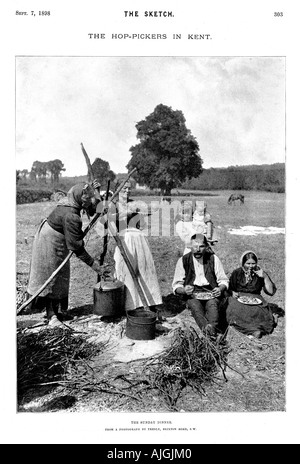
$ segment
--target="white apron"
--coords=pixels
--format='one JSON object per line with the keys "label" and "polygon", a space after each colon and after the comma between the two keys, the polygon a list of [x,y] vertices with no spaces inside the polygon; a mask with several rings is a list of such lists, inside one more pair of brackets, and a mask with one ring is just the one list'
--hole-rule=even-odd
{"label": "white apron", "polygon": [[[124,234],[124,242],[128,251],[128,255],[134,270],[138,275],[138,279],[143,291],[149,306],[162,304],[162,298],[154,262],[147,239],[139,229],[129,227]],[[125,283],[125,311],[144,306],[140,298],[133,279],[123,258],[118,247],[116,247],[114,255],[115,265],[115,270],[116,278]]]}

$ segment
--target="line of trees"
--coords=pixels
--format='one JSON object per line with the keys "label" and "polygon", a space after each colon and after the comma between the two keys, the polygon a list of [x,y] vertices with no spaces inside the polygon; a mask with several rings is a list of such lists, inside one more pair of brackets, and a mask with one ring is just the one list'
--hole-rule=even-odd
{"label": "line of trees", "polygon": [[17,184],[20,180],[27,181],[28,179],[32,182],[37,183],[35,182],[47,183],[47,178],[49,178],[52,185],[58,184],[60,179],[61,173],[66,170],[61,160],[55,159],[47,162],[35,161],[33,164],[30,172],[26,169],[16,171],[16,178]]}
{"label": "line of trees", "polygon": [[183,183],[182,188],[190,190],[257,190],[281,193],[285,193],[285,167],[284,163],[276,163],[269,165],[231,166],[227,168],[216,168],[204,169],[202,174],[198,177],[190,180],[189,182]]}
{"label": "line of trees", "polygon": [[[50,185],[56,185],[60,182],[60,178],[63,171],[65,171],[64,165],[61,160],[55,159],[47,162],[35,161],[32,166],[31,171],[29,171],[26,169],[20,170],[16,170],[16,181],[18,184],[21,180],[22,183],[28,181],[31,183],[47,183],[47,179],[50,179]],[[109,162],[97,157],[92,164],[93,171],[97,179],[102,183],[106,183],[108,179],[111,181],[115,181],[116,175],[110,168]]]}

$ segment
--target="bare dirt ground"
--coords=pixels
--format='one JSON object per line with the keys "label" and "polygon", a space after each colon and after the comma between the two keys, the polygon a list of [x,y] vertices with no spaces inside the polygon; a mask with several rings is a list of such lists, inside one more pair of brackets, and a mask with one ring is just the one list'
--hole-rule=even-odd
{"label": "bare dirt ground", "polygon": [[[133,342],[125,336],[126,317],[111,321],[103,320],[93,313],[93,288],[96,282],[96,274],[75,257],[71,257],[71,277],[69,310],[74,319],[65,323],[74,330],[83,333],[93,342],[106,339],[109,343],[106,352],[98,354],[98,364],[122,373],[134,368],[133,360],[140,356],[142,366],[147,357],[164,349],[170,342],[173,330],[182,325],[194,325],[189,312],[173,300],[171,285],[176,262],[182,252],[182,245],[178,237],[148,236],[149,242],[153,254],[164,302],[159,314],[165,319],[157,327],[155,341]],[[217,382],[211,382],[205,385],[205,394],[201,395],[187,387],[177,402],[177,410],[188,412],[220,412],[285,411],[285,318],[281,316],[273,333],[259,340],[251,339],[230,328],[227,337],[227,343],[230,349],[226,379],[220,374]],[[215,224],[219,241],[214,250],[221,259],[228,275],[237,266],[240,254],[247,249],[255,249],[276,283],[278,291],[271,301],[284,309],[284,236],[279,234],[252,236],[231,235],[228,231],[235,227],[247,226],[284,227],[284,196],[279,194],[255,193],[246,194],[245,207],[226,207],[227,192],[219,193],[214,197],[209,197],[208,201]],[[52,401],[61,395],[61,388],[54,387],[35,389],[22,398],[18,410],[31,412],[48,411],[90,412],[94,411],[115,412],[164,412],[170,410],[160,392],[146,391],[142,402],[123,395],[95,392],[82,396],[78,393],[68,405]],[[41,219],[51,211],[55,204],[50,202],[36,204],[18,205],[17,210],[17,283],[26,285],[30,262],[32,240],[35,230]],[[34,325],[41,325],[32,330],[44,330],[44,312],[16,317],[18,330]],[[94,256],[100,256],[102,243],[95,229],[86,238],[87,249]],[[113,268],[114,240],[110,239],[109,251],[105,262]]]}

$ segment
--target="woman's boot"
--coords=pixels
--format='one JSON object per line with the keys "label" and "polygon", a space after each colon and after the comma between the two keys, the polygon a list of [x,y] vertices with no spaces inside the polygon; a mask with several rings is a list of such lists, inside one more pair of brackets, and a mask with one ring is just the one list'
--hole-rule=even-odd
{"label": "woman's boot", "polygon": [[59,320],[57,317],[58,313],[58,301],[54,299],[46,298],[46,314],[49,326],[54,327],[59,326],[63,326],[63,325]]}
{"label": "woman's boot", "polygon": [[74,318],[69,314],[68,313],[68,297],[66,297],[59,300],[57,318],[61,321],[66,321],[71,320]]}

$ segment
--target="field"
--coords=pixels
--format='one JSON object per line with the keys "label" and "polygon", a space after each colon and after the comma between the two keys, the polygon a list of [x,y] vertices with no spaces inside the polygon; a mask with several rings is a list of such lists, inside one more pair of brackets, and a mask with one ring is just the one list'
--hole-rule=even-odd
{"label": "field", "polygon": [[[285,317],[280,317],[277,326],[272,334],[259,340],[253,340],[230,329],[227,338],[230,349],[228,364],[233,368],[227,370],[227,382],[207,385],[205,396],[201,396],[188,388],[178,402],[179,410],[190,412],[220,412],[285,411]],[[230,192],[224,191],[211,192],[199,193],[199,198],[206,201],[215,225],[215,235],[219,239],[213,250],[222,260],[227,276],[239,265],[239,258],[245,250],[254,250],[260,259],[259,264],[270,274],[277,286],[277,293],[272,297],[265,298],[285,310],[285,235],[281,232],[285,225],[285,194],[262,192],[242,192],[245,196],[245,204],[226,205]],[[32,242],[35,230],[41,219],[48,214],[56,204],[49,202],[17,205],[17,277],[19,282],[26,283],[29,268]],[[148,238],[155,263],[165,307],[161,314],[172,317],[168,303],[171,299],[172,290],[171,285],[176,262],[184,249],[180,239],[172,234],[169,237],[163,227],[161,235],[149,235]],[[167,409],[159,395],[145,395],[145,401],[138,404],[133,401],[112,399],[109,394],[96,395],[92,393],[87,397],[78,399],[76,404],[67,409],[71,412],[95,411],[118,412],[122,411],[149,412],[161,412]],[[96,280],[95,273],[75,257],[71,257],[70,313],[77,316],[92,314],[93,308],[93,290]],[[86,248],[92,256],[100,256],[102,242],[95,228],[86,238]],[[43,318],[43,313],[16,317],[19,327],[41,322]],[[250,235],[231,233],[232,229],[238,229],[249,226],[256,226],[261,233]],[[113,267],[112,256],[114,245],[112,238],[106,262]],[[40,394],[38,406],[28,406],[28,410],[37,411],[41,404],[47,400]],[[31,403],[32,397],[24,398],[20,407],[24,408]],[[150,203],[156,200],[152,197],[140,197],[141,201]],[[155,231],[155,214],[150,225]],[[113,321],[108,326],[114,326]]]}

